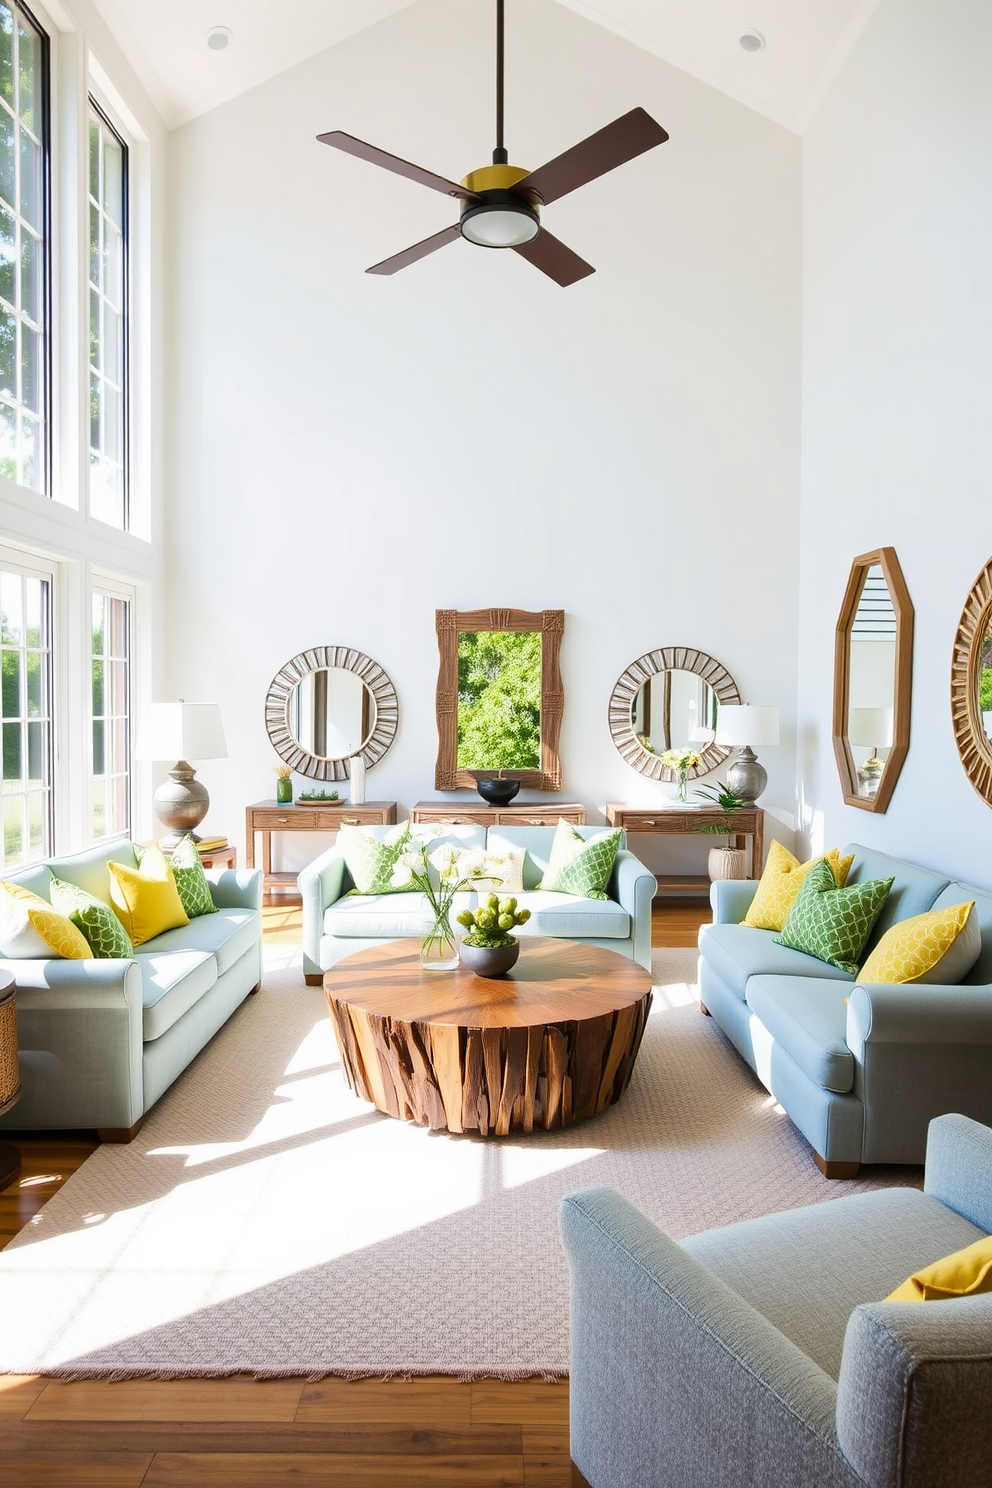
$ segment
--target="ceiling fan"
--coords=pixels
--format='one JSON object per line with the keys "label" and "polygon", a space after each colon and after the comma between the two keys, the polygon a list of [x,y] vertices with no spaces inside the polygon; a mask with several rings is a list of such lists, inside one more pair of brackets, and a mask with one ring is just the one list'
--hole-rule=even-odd
{"label": "ceiling fan", "polygon": [[539,209],[669,139],[667,132],[641,107],[632,110],[533,172],[509,164],[503,141],[504,49],[504,0],[496,0],[496,143],[491,164],[473,171],[457,184],[433,172],[410,163],[339,130],[318,135],[317,140],[462,201],[459,221],[366,270],[370,274],[391,275],[460,237],[482,247],[511,248],[564,288],[595,271],[591,266],[542,226]]}

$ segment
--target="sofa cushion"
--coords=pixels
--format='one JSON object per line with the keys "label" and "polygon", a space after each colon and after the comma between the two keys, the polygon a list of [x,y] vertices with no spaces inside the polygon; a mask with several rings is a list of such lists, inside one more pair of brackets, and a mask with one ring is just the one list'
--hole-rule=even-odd
{"label": "sofa cushion", "polygon": [[743,922],[751,927],[781,931],[804,880],[824,855],[831,866],[838,886],[843,888],[853,862],[853,855],[841,858],[836,847],[826,854],[803,863],[777,840],[773,839],[770,845],[768,856],[756,891]]}
{"label": "sofa cushion", "polygon": [[907,1301],[946,1300],[958,1297],[992,1292],[992,1236],[985,1237],[934,1262],[916,1272],[884,1299],[887,1301]]}
{"label": "sofa cushion", "polygon": [[111,905],[109,863],[116,862],[132,869],[138,867],[132,844],[126,840],[113,843],[102,843],[84,852],[62,859],[50,859],[46,870],[53,876],[78,886],[107,905]]}
{"label": "sofa cushion", "polygon": [[855,977],[813,957],[774,943],[772,931],[753,929],[747,926],[722,924],[708,926],[700,937],[701,950],[714,972],[721,976],[727,987],[743,1002],[749,977],[765,974],[823,979],[853,983]]}
{"label": "sofa cushion", "polygon": [[111,907],[74,884],[52,877],[51,890],[53,904],[61,913],[66,914],[84,935],[90,947],[90,954],[97,959],[130,959],[133,953],[132,943],[122,923]]}
{"label": "sofa cushion", "polygon": [[610,829],[586,838],[579,834],[573,826],[563,819],[559,819],[547,868],[538,888],[570,894],[586,899],[606,900],[608,896],[606,892],[620,844],[621,829]]}
{"label": "sofa cushion", "polygon": [[[489,827],[486,839],[487,850],[498,852],[505,851],[507,846],[523,847],[526,853],[523,876],[525,890],[535,889],[547,869],[557,829],[553,827],[528,824],[515,825],[511,824]],[[582,837],[587,838],[601,832],[603,828],[595,826],[577,826],[572,829]],[[622,850],[626,844],[626,834],[621,832],[619,846]]]}
{"label": "sofa cushion", "polygon": [[[924,912],[934,907],[939,896],[949,883],[948,878],[882,852],[856,844],[849,844],[845,851],[854,853],[855,859],[847,879],[847,886],[875,879],[893,877],[893,883],[867,943],[866,951],[870,952],[889,928],[897,922]],[[975,896],[971,893],[960,892],[950,903]]]}
{"label": "sofa cushion", "polygon": [[531,918],[517,933],[569,939],[599,938],[626,939],[631,935],[630,915],[615,901],[581,898],[571,894],[545,890],[532,890],[518,897],[518,907],[531,910]]}
{"label": "sofa cushion", "polygon": [[819,1087],[838,1093],[852,1090],[854,1078],[854,1057],[846,1042],[847,982],[834,983],[822,978],[758,975],[748,979],[745,1002],[775,1041]]}
{"label": "sofa cushion", "polygon": [[962,980],[963,985],[992,985],[992,893],[956,881],[950,883],[938,896],[934,903],[934,909],[941,909],[963,900],[973,899],[981,937],[981,949],[977,960]]}
{"label": "sofa cushion", "polygon": [[344,824],[339,828],[339,842],[348,872],[359,894],[388,894],[396,891],[391,884],[391,877],[401,855],[409,845],[409,822],[390,828],[385,836],[375,836],[374,828]]}
{"label": "sofa cushion", "polygon": [[418,891],[393,892],[387,895],[347,895],[326,908],[323,918],[323,933],[337,937],[366,939],[419,937],[423,932],[426,912],[424,895]]}
{"label": "sofa cushion", "polygon": [[860,969],[859,981],[862,985],[911,983],[952,985],[960,982],[977,960],[981,947],[981,935],[973,900],[929,911],[896,924],[885,934]]}
{"label": "sofa cushion", "polygon": [[112,906],[119,915],[135,947],[163,932],[189,923],[176,887],[175,879],[162,851],[156,844],[144,850],[137,870],[115,862],[108,863]]}
{"label": "sofa cushion", "polygon": [[216,912],[195,840],[187,833],[172,852],[169,862],[184,911],[190,919]]}
{"label": "sofa cushion", "polygon": [[0,883],[0,954],[12,959],[34,959],[55,957],[65,959],[89,959],[89,945],[76,926],[53,908],[50,902],[17,882],[5,880]]}
{"label": "sofa cushion", "polygon": [[217,975],[222,975],[260,940],[259,912],[251,909],[220,909],[217,914],[195,918],[183,926],[164,932],[140,947],[140,953],[161,955],[172,952],[196,951],[212,954],[216,960]]}
{"label": "sofa cushion", "polygon": [[134,957],[142,977],[143,1039],[147,1043],[159,1037],[177,1022],[217,981],[218,969],[216,958],[207,950],[149,950],[146,946]]}
{"label": "sofa cushion", "polygon": [[868,881],[838,889],[834,873],[826,860],[820,860],[806,877],[778,939],[781,944],[813,955],[840,969],[854,973],[858,971],[869,934],[883,906],[892,883],[892,878]]}

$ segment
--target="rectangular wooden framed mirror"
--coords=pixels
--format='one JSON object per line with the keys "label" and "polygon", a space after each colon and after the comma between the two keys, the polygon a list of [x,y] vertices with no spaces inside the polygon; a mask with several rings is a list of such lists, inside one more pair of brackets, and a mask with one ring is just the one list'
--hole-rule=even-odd
{"label": "rectangular wooden framed mirror", "polygon": [[564,623],[564,610],[528,611],[505,609],[468,611],[436,610],[439,665],[436,698],[438,741],[435,787],[443,791],[475,786],[478,779],[505,773],[519,780],[524,788],[561,791],[561,766],[558,752],[563,708],[563,688],[559,662]]}

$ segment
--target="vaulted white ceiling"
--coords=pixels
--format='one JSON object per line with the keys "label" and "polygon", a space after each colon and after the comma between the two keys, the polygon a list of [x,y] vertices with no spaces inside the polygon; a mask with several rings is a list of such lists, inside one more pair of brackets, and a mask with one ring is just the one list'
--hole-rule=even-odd
{"label": "vaulted white ceiling", "polygon": [[[801,131],[866,24],[879,0],[592,0],[556,0],[576,12],[719,89],[789,128]],[[354,33],[416,2],[412,0],[95,0],[170,128],[198,115]],[[218,25],[229,28],[231,41],[222,51],[207,46],[207,32]],[[761,50],[747,51],[739,44],[742,33],[757,32],[766,42]],[[506,24],[512,25],[512,3]]]}

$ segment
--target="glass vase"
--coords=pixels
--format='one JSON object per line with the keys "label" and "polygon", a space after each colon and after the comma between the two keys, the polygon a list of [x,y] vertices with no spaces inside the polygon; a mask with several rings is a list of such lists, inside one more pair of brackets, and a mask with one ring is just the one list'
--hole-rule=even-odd
{"label": "glass vase", "polygon": [[683,803],[687,801],[687,771],[681,770],[676,773],[676,784],[675,799]]}
{"label": "glass vase", "polygon": [[442,909],[436,909],[425,899],[425,916],[421,940],[420,960],[423,969],[435,971],[450,971],[458,967],[459,953],[455,935],[450,918],[450,906]]}
{"label": "glass vase", "polygon": [[277,777],[276,786],[276,802],[281,805],[292,804],[293,800],[293,783],[291,777]]}

